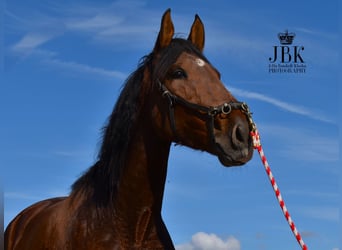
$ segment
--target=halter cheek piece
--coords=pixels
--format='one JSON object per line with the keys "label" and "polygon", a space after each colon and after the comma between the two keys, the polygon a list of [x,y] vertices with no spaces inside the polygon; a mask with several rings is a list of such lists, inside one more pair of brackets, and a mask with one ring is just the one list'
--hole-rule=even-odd
{"label": "halter cheek piece", "polygon": [[176,142],[180,142],[179,137],[177,136],[175,115],[174,114],[174,108],[175,104],[179,104],[187,108],[195,111],[199,113],[204,114],[208,117],[206,121],[208,130],[210,135],[210,139],[213,144],[216,148],[220,146],[216,142],[214,134],[214,124],[215,116],[221,114],[228,115],[233,110],[241,110],[247,117],[250,126],[250,130],[254,130],[254,124],[252,120],[252,115],[247,104],[243,102],[234,102],[224,103],[221,105],[214,107],[209,106],[209,107],[189,102],[181,97],[174,94],[158,79],[157,82],[161,92],[162,92],[162,96],[168,100],[169,111],[169,115],[171,126],[172,131],[175,137]]}

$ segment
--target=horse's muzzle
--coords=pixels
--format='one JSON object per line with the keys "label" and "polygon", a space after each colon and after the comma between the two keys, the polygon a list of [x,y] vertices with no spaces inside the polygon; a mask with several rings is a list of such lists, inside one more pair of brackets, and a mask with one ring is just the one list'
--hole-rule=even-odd
{"label": "horse's muzzle", "polygon": [[219,136],[216,139],[217,155],[220,161],[223,165],[228,167],[233,166],[239,166],[244,164],[251,159],[253,154],[253,150],[252,139],[250,135],[250,127],[248,123],[245,119],[241,119],[240,117],[236,117],[234,124],[227,132],[227,134],[223,136],[223,135]]}

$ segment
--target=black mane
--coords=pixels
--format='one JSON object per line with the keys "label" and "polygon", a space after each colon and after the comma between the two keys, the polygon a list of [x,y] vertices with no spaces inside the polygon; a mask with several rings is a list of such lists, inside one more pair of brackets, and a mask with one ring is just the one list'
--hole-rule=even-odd
{"label": "black mane", "polygon": [[157,79],[163,82],[170,67],[177,59],[182,52],[194,54],[208,62],[201,52],[189,41],[178,38],[174,38],[168,47],[162,50],[158,56],[158,61],[152,70],[152,65],[153,61],[156,56],[153,52],[143,58],[137,70],[128,77],[107,124],[103,129],[103,139],[101,148],[98,155],[98,161],[83,174],[72,186],[72,194],[76,195],[80,192],[87,196],[89,202],[94,202],[98,206],[106,206],[114,197],[117,189],[117,185],[121,174],[121,170],[124,166],[127,151],[139,113],[142,95],[147,95],[150,93],[141,93],[142,87],[141,85],[146,67],[149,67],[151,78],[151,87],[143,89],[152,89]]}

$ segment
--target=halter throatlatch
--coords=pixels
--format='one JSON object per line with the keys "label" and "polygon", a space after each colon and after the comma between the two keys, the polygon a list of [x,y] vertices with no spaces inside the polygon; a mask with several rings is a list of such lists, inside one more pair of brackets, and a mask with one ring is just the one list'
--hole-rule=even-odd
{"label": "halter throatlatch", "polygon": [[220,150],[216,142],[214,134],[214,124],[215,116],[221,114],[228,115],[233,110],[240,110],[245,113],[251,126],[250,129],[254,127],[251,122],[252,120],[248,105],[243,102],[228,102],[218,106],[213,107],[209,106],[204,106],[197,104],[189,102],[181,97],[174,94],[163,84],[158,79],[157,81],[163,97],[167,98],[169,106],[169,115],[171,127],[176,142],[181,142],[177,134],[176,126],[176,122],[174,112],[174,105],[177,103],[202,115],[205,115],[207,119],[206,120],[207,127],[210,135],[210,139],[213,144],[217,150]]}

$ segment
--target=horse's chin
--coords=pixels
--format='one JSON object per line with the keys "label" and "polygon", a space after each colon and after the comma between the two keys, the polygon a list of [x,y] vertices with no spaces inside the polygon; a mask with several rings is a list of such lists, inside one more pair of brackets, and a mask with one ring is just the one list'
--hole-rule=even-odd
{"label": "horse's chin", "polygon": [[225,152],[222,147],[218,144],[217,145],[219,149],[219,154],[218,152],[217,156],[220,162],[223,166],[228,167],[241,166],[247,163],[252,157],[253,153],[253,149],[249,147],[244,148],[239,150],[231,151],[228,153]]}
{"label": "horse's chin", "polygon": [[230,157],[229,156],[224,154],[220,154],[219,156],[218,154],[218,158],[221,164],[225,167],[236,167],[244,165],[247,162],[245,161],[240,161],[234,160]]}

